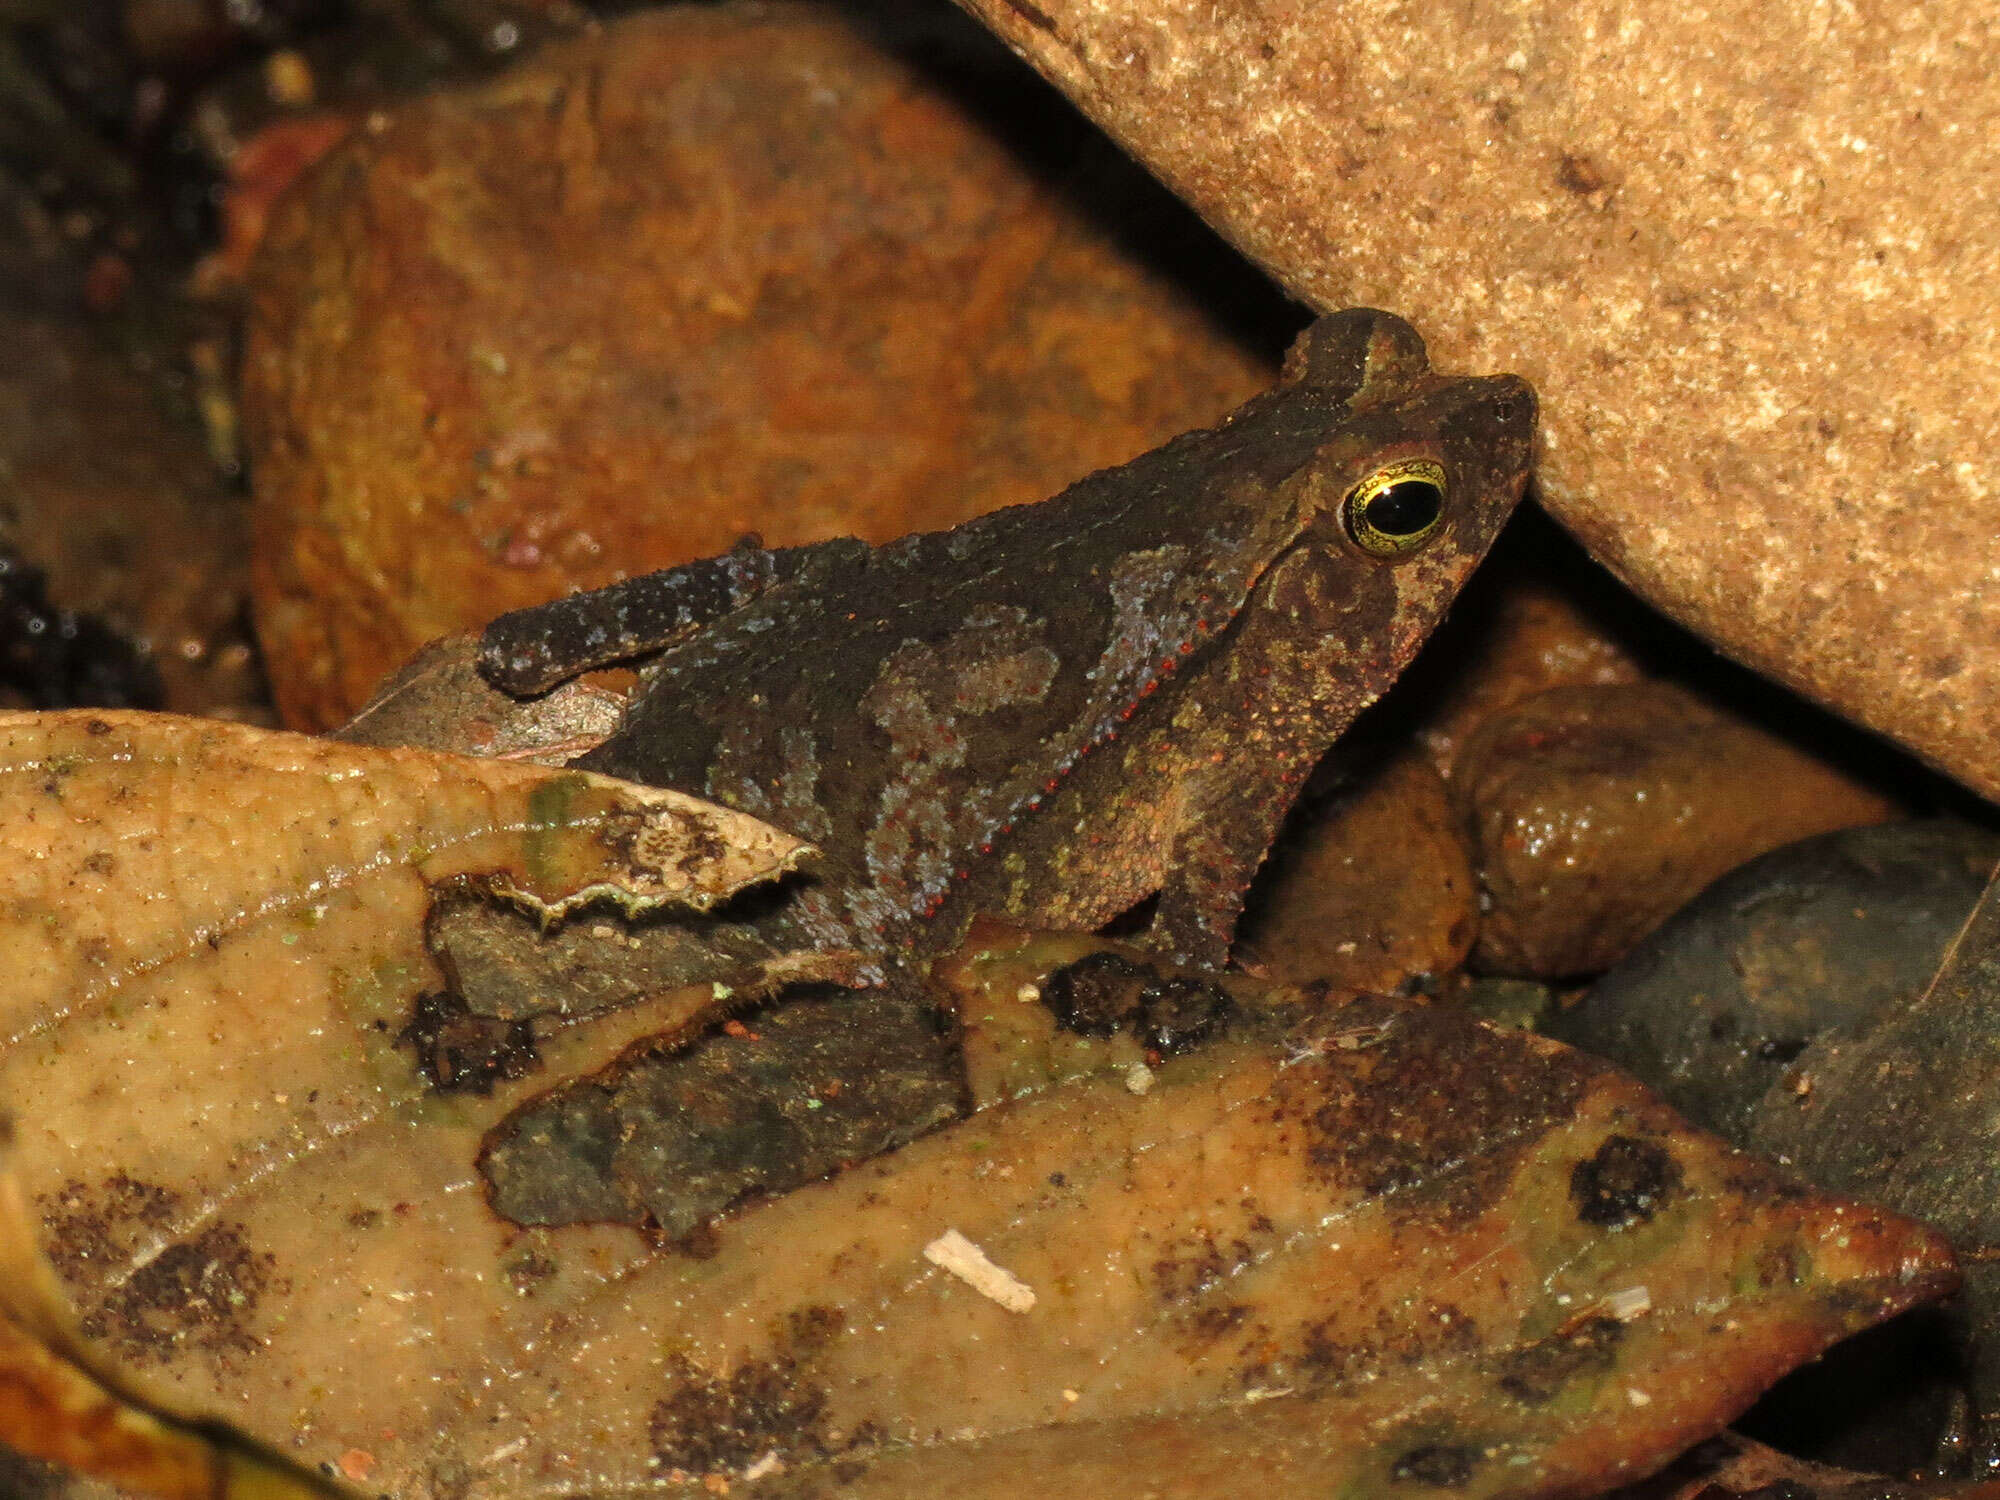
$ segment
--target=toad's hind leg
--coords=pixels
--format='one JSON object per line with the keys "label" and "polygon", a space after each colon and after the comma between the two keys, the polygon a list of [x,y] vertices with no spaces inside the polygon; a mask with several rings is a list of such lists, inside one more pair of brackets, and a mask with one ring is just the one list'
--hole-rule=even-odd
{"label": "toad's hind leg", "polygon": [[537,695],[584,671],[665,649],[765,592],[865,554],[867,545],[849,537],[799,547],[771,550],[751,546],[499,616],[487,626],[480,639],[479,670],[489,683],[516,698]]}

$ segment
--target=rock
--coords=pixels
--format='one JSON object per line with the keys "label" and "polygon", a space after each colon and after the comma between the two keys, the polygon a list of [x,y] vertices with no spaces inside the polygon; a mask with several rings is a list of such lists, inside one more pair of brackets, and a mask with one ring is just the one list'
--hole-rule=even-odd
{"label": "rock", "polygon": [[[255,283],[243,397],[257,496],[257,616],[281,709],[291,723],[327,726],[351,714],[377,679],[428,639],[576,588],[726,549],[748,531],[780,545],[850,532],[877,540],[1051,494],[1073,478],[1217,416],[1269,380],[1270,362],[1221,330],[1214,310],[1271,294],[1129,164],[1087,155],[1085,129],[967,22],[924,6],[857,11],[743,4],[677,7],[620,21],[485,84],[381,112],[275,208]],[[1161,264],[1203,267],[1192,294]],[[1284,311],[1268,353],[1297,325]]]}
{"label": "rock", "polygon": [[1459,749],[1482,721],[1550,688],[1607,686],[1641,680],[1642,668],[1620,643],[1599,628],[1576,599],[1538,580],[1524,580],[1493,599],[1491,621],[1479,638],[1476,655],[1465,661],[1445,702],[1421,735],[1439,771],[1448,775]]}
{"label": "rock", "polygon": [[1536,981],[1494,976],[1476,976],[1467,979],[1452,991],[1449,999],[1481,1020],[1502,1029],[1537,1030],[1560,1008],[1561,998],[1556,990]]}
{"label": "rock", "polygon": [[1472,830],[1483,914],[1474,962],[1483,971],[1554,979],[1605,969],[1712,880],[1757,854],[1814,833],[1887,820],[1895,804],[1804,751],[1669,684],[1551,689],[1484,723],[1463,748],[1452,781],[1453,798]]}
{"label": "rock", "polygon": [[1326,981],[1336,992],[1404,994],[1460,968],[1478,927],[1470,853],[1441,778],[1422,755],[1411,751],[1382,766],[1366,783],[1321,811],[1295,844],[1275,854],[1266,901],[1243,933],[1238,959],[1254,973],[1281,982]]}
{"label": "rock", "polygon": [[[1975,903],[2000,850],[2000,835],[1964,824],[1930,821],[1847,830],[1802,841],[1762,856],[1714,883],[1597,983],[1582,1002],[1544,1024],[1543,1031],[1618,1063],[1664,1095],[1681,1113],[1739,1145],[1749,1145],[1763,1115],[1796,1115],[1800,1099],[1785,1086],[1821,1036],[1836,1036],[1907,1005],[1926,988]],[[1876,1329],[1787,1378],[1742,1427],[1790,1452],[1856,1469],[1898,1473],[1924,1468],[1948,1456],[1950,1430],[1963,1417],[1962,1350],[1968,1336],[1953,1315],[1928,1315]]]}
{"label": "rock", "polygon": [[1446,778],[1466,738],[1486,719],[1550,687],[1608,685],[1685,672],[1698,678],[1713,666],[1713,653],[1635,599],[1536,507],[1524,506],[1517,512],[1418,659],[1393,692],[1391,716],[1407,724]]}
{"label": "rock", "polygon": [[[0,547],[45,573],[47,598],[54,606],[86,616],[133,643],[161,686],[157,707],[257,721],[263,716],[263,685],[247,629],[248,561],[241,544],[248,503],[221,481],[196,428],[162,414],[154,379],[104,345],[87,326],[51,314],[19,311],[0,293]],[[148,702],[149,693],[117,695]]]}
{"label": "rock", "polygon": [[1907,1001],[1926,985],[1975,902],[2000,852],[2000,835],[1950,822],[1914,822],[1850,829],[1810,838],[1761,856],[1715,882],[1598,981],[1584,1000],[1542,1028],[1568,1043],[1611,1059],[1641,1078],[1697,1123],[1743,1145],[1759,1101],[1808,1045],[1831,1028],[1853,1024],[1894,1001]]}
{"label": "rock", "polygon": [[1983,1479],[2000,1467],[2000,1258],[2000,1157],[1993,1149],[1994,1120],[2000,1108],[2000,889],[1990,883],[1932,979],[1871,1012],[1821,1033],[1756,1105],[1747,1133],[1749,1147],[1790,1167],[1811,1183],[1859,1195],[1923,1217],[1949,1236],[1967,1265],[1962,1297],[1949,1308],[1970,1406],[1970,1430],[1958,1445],[1958,1460]]}
{"label": "rock", "polygon": [[1989,214],[2000,104],[1989,13],[1979,6],[1906,7],[1874,0],[1835,10],[1732,4],[1634,13],[1603,3],[1425,10],[1374,0],[1334,7],[1214,6],[1193,0],[964,0],[1220,230],[1314,307],[1375,304],[1411,315],[1446,366],[1521,372],[1543,395],[1542,497],[1554,513],[1640,593],[1744,662],[1907,745],[1987,796],[2000,792],[2000,325],[1991,313],[2000,249]]}

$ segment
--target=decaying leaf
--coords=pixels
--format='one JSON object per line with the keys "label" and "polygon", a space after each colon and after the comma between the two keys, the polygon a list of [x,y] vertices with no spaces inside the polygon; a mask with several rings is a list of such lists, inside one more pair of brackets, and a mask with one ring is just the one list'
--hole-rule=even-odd
{"label": "decaying leaf", "polygon": [[[300,1201],[352,1168],[368,1189],[346,1212],[390,1221],[415,1198],[465,1189],[480,1128],[454,1138],[454,1121],[519,1100],[546,1066],[595,1065],[650,1030],[673,1030],[716,1008],[713,990],[670,992],[586,1027],[559,1014],[516,1023],[453,1015],[453,989],[426,949],[426,922],[438,897],[502,899],[551,923],[595,900],[634,915],[700,911],[797,865],[809,848],[753,819],[682,796],[577,773],[407,751],[363,749],[195,719],[83,712],[0,715],[0,1046],[0,1103],[17,1118],[12,1162],[48,1229],[51,1257],[71,1288],[84,1288],[82,1333],[147,1376],[151,1400],[224,1414],[244,1403],[227,1372],[265,1350],[269,1327],[288,1319],[287,1292],[319,1276],[316,1220]],[[70,1390],[77,1429],[51,1430],[42,1396],[13,1410],[0,1439],[74,1463],[82,1441],[118,1470],[117,1423],[84,1431],[101,1409],[18,1340],[4,1364],[18,1393]],[[231,1204],[268,1187],[283,1232],[270,1242],[253,1240]],[[409,1173],[391,1170],[417,1138],[458,1144]],[[312,1386],[310,1337],[287,1374],[295,1393]],[[137,1461],[173,1466],[159,1427]],[[790,973],[781,955],[741,976],[749,984]]]}
{"label": "decaying leaf", "polygon": [[348,743],[384,746],[408,746],[552,765],[564,764],[599,744],[617,726],[624,701],[622,695],[580,680],[566,682],[540,697],[521,701],[488,685],[476,668],[480,638],[474,634],[456,634],[432,641],[386,680],[362,709],[332,737]]}
{"label": "decaying leaf", "polygon": [[[627,1227],[518,1228],[496,1219],[479,1188],[478,1140],[530,1087],[503,1079],[489,1096],[423,1096],[393,1124],[328,1130],[307,1078],[267,1064],[255,1092],[217,1057],[161,1070],[228,1117],[253,1101],[297,1130],[291,1150],[248,1168],[234,1154],[207,1155],[204,1116],[184,1117],[150,1153],[116,1117],[71,1124],[39,1154],[34,1181],[60,1270],[102,1338],[177,1392],[300,1457],[365,1471],[366,1488],[414,1500],[649,1493],[1013,1497],[1038,1485],[1205,1500],[1235,1494],[1584,1495],[1657,1465],[1734,1414],[1774,1377],[1844,1334],[1952,1286],[1950,1255],[1929,1231],[1877,1211],[1812,1195],[1686,1126],[1631,1081],[1578,1053],[1414,1002],[1371,1000],[1315,1011],[1305,991],[1217,990],[1090,938],[1019,940],[989,927],[944,970],[968,1026],[1003,1029],[1055,999],[989,1107],[906,1148],[723,1221],[699,1252],[659,1249]],[[37,1119],[57,1069],[0,1056],[0,1085]],[[582,1043],[623,1013],[556,1039],[549,1076],[605,1051]],[[1112,984],[1075,984],[1078,961],[1109,953]],[[1098,1034],[1095,1059],[1061,1045],[1077,1026]],[[1141,1038],[1137,1059],[1114,1047],[1106,1022]]]}
{"label": "decaying leaf", "polygon": [[1702,1443],[1646,1483],[1612,1493],[1605,1500],[2000,1500],[2000,1482],[1895,1478],[1858,1473],[1798,1459],[1731,1432]]}
{"label": "decaying leaf", "polygon": [[347,1491],[195,1415],[161,1410],[80,1338],[53,1274],[35,1248],[37,1223],[0,1154],[0,1432],[29,1455],[94,1474],[133,1490],[171,1500],[344,1500]]}

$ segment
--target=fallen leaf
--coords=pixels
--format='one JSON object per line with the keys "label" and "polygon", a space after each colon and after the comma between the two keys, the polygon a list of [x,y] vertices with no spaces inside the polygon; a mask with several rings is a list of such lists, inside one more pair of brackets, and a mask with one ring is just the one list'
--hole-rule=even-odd
{"label": "fallen leaf", "polygon": [[[1085,938],[1023,940],[987,926],[944,971],[963,1019],[1037,1005],[1075,961],[1113,951],[1143,975],[1136,1020],[1159,1041],[1142,1096],[1119,1057],[1055,1059],[1052,1079],[888,1155],[720,1222],[700,1250],[662,1251],[628,1228],[521,1229],[497,1219],[479,1188],[478,1137],[527,1087],[423,1099],[394,1126],[328,1134],[283,1067],[263,1069],[299,1147],[259,1169],[202,1154],[203,1116],[172,1130],[188,1162],[124,1161],[140,1145],[113,1108],[43,1144],[33,1179],[65,1280],[108,1339],[177,1393],[312,1464],[370,1454],[369,1489],[413,1500],[651,1493],[1013,1497],[1036,1486],[1209,1499],[1255,1486],[1277,1493],[1581,1495],[1649,1470],[1729,1419],[1775,1377],[1847,1333],[1953,1286],[1949,1252],[1922,1227],[1811,1193],[1688,1127],[1628,1078],[1577,1052],[1410,1000],[1313,1007],[1311,992],[1229,987],[1227,1004],[1131,951]],[[68,1072],[7,1050],[0,1087],[34,1121]],[[132,1070],[195,1099],[237,1092],[236,1076],[160,1054]],[[195,1244],[184,1275],[174,1302],[135,1296],[164,1261]],[[623,1015],[571,1030],[573,1056],[547,1059],[550,1077],[605,1049],[584,1042]],[[976,1247],[947,1270],[925,1254],[940,1239]],[[190,1286],[231,1311],[208,1317],[184,1294]]]}
{"label": "fallen leaf", "polygon": [[[54,1316],[23,1324],[19,1297],[1,1387],[21,1399],[0,1415],[0,1435],[23,1450],[77,1464],[82,1451],[115,1477],[154,1472],[156,1493],[203,1493],[200,1464],[226,1461],[148,1411],[241,1409],[230,1372],[270,1349],[271,1328],[300,1310],[289,1294],[317,1283],[321,1227],[298,1200],[277,1201],[278,1234],[254,1241],[232,1204],[262,1187],[330,1192],[348,1170],[357,1197],[316,1207],[374,1226],[387,1256],[350,1258],[346,1272],[401,1278],[409,1248],[423,1243],[424,1200],[468,1189],[481,1116],[517,1102],[546,1066],[596,1066],[643,1034],[682,1027],[717,1008],[712,989],[670,991],[613,1016],[512,1022],[465,1015],[455,1045],[424,1029],[455,997],[425,942],[438,901],[503,900],[549,925],[593,903],[638,916],[693,914],[799,865],[809,847],[750,818],[685,796],[578,773],[411,751],[358,748],[212,721],[109,712],[0,714],[0,963],[10,980],[0,1004],[0,1105],[16,1113],[12,1164],[48,1230],[51,1257],[83,1307],[82,1333],[145,1377],[150,1407],[118,1408],[100,1367],[78,1366]],[[300,1392],[316,1380],[312,1333],[291,1320],[286,1378]],[[490,1076],[450,1066],[477,1046],[483,1026],[513,1048]],[[370,1292],[338,1277],[336,1301],[325,1313],[367,1323]],[[411,1140],[459,1145],[399,1173]],[[738,975],[745,985],[795,972],[779,955]]]}
{"label": "fallen leaf", "polygon": [[1641,1485],[1613,1492],[1605,1500],[2000,1500],[2000,1481],[1889,1478],[1808,1462],[1730,1432],[1699,1445],[1668,1468]]}
{"label": "fallen leaf", "polygon": [[52,1272],[35,1248],[36,1223],[4,1158],[0,1156],[0,1431],[21,1451],[166,1500],[349,1500],[346,1492],[198,1415],[164,1410],[131,1385],[115,1365],[96,1354],[81,1339]]}
{"label": "fallen leaf", "polygon": [[624,695],[578,680],[563,683],[544,695],[526,701],[513,698],[490,686],[477,671],[479,637],[460,633],[432,641],[381,684],[367,704],[332,737],[351,744],[414,747],[560,766],[593,748],[614,730],[622,710]]}

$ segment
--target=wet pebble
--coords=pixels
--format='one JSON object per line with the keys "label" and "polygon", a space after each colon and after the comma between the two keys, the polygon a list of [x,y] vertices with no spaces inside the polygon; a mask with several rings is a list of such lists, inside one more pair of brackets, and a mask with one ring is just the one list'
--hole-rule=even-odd
{"label": "wet pebble", "polygon": [[1275,852],[1259,906],[1246,920],[1238,956],[1252,971],[1275,980],[1303,983],[1322,980],[1338,992],[1400,993],[1423,987],[1461,967],[1477,929],[1470,851],[1439,775],[1422,755],[1411,751],[1394,758],[1308,817],[1296,840]]}
{"label": "wet pebble", "polygon": [[1711,881],[1760,853],[1810,835],[1890,819],[1895,804],[1799,747],[1673,684],[1640,683],[1550,689],[1488,720],[1468,739],[1453,769],[1452,795],[1472,831],[1483,915],[1473,966],[1484,972],[1553,979],[1605,970]]}

